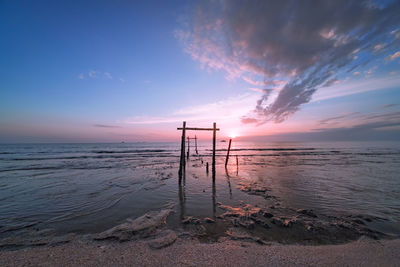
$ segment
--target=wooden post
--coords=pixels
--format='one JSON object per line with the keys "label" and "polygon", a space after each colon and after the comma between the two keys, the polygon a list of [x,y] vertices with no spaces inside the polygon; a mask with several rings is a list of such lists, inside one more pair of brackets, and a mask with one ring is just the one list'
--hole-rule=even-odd
{"label": "wooden post", "polygon": [[225,169],[226,168],[228,163],[230,150],[231,146],[231,143],[232,139],[230,139],[229,142],[227,153],[225,165]]}
{"label": "wooden post", "polygon": [[216,142],[216,124],[214,121],[213,126],[213,147],[212,164],[213,178],[215,178],[215,158]]}
{"label": "wooden post", "polygon": [[187,144],[188,148],[187,153],[187,160],[189,161],[190,147],[190,139],[188,135],[187,140]]}
{"label": "wooden post", "polygon": [[185,170],[185,163],[186,165],[185,158],[185,135],[186,127],[186,123],[184,120],[182,128],[181,146],[180,164],[179,173],[179,183],[181,183],[182,177],[182,175]]}
{"label": "wooden post", "polygon": [[209,171],[209,165],[207,161],[206,163],[206,172],[208,175]]}
{"label": "wooden post", "polygon": [[195,134],[195,151],[198,156],[197,140],[197,136]]}

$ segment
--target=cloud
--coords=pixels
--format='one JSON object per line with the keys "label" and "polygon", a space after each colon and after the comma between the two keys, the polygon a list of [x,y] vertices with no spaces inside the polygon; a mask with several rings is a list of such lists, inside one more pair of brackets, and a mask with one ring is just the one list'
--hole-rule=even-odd
{"label": "cloud", "polygon": [[377,68],[377,66],[375,66],[369,69],[370,70],[365,71],[365,77],[368,78],[372,75],[372,74]]}
{"label": "cloud", "polygon": [[[379,111],[371,113],[364,114],[359,112],[351,112],[347,113],[337,116],[324,119],[317,122],[318,127],[312,130],[317,131],[332,132],[338,130],[342,131],[344,129],[360,130],[364,129],[368,130],[369,129],[377,129],[389,127],[396,127],[400,125],[400,112],[392,109],[389,113],[386,108],[397,106],[393,104],[382,107]],[[322,126],[325,128],[318,128]]]}
{"label": "cloud", "polygon": [[248,83],[255,86],[263,86],[263,87],[267,86],[271,86],[275,88],[276,89],[280,88],[286,84],[286,81],[282,80],[263,80],[265,81],[253,80],[252,78],[245,76],[243,76],[242,79]]}
{"label": "cloud", "polygon": [[241,117],[241,122],[244,124],[251,124],[258,123],[260,122],[256,119],[254,118],[243,117],[242,119]]}
{"label": "cloud", "polygon": [[381,43],[380,43],[374,46],[375,53],[376,52],[378,52],[383,49],[385,45]]}
{"label": "cloud", "polygon": [[390,122],[381,121],[377,122],[363,122],[355,125],[343,127],[318,128],[308,132],[296,132],[275,134],[266,136],[259,136],[247,137],[246,140],[271,141],[291,141],[295,140],[300,141],[353,141],[390,140],[400,141],[400,121],[392,121]]}
{"label": "cloud", "polygon": [[398,51],[396,52],[389,57],[390,60],[393,60],[399,57],[400,57],[400,51]]}
{"label": "cloud", "polygon": [[349,118],[355,115],[359,114],[359,112],[352,112],[350,113],[349,113],[338,116],[327,118],[319,121],[318,123],[321,124],[336,123],[334,122],[340,121],[346,118]]}
{"label": "cloud", "polygon": [[400,111],[393,111],[395,112],[386,113],[380,114],[382,113],[369,114],[364,116],[359,119],[361,120],[368,121],[372,121],[376,122],[378,119],[378,121],[389,122],[400,122]]}
{"label": "cloud", "polygon": [[326,81],[324,85],[322,86],[327,87],[328,87],[334,84],[338,84],[339,82],[340,81],[336,78],[332,78],[332,79]]}
{"label": "cloud", "polygon": [[394,107],[400,105],[398,104],[388,104],[381,107],[384,109]]}
{"label": "cloud", "polygon": [[122,128],[119,126],[111,125],[99,124],[94,124],[93,127],[102,128]]}
{"label": "cloud", "polygon": [[88,72],[88,76],[91,78],[92,78],[96,77],[97,71],[91,70]]}
{"label": "cloud", "polygon": [[383,121],[378,121],[374,122],[370,122],[362,123],[349,127],[328,128],[322,128],[314,129],[314,131],[319,132],[331,132],[331,133],[340,131],[349,133],[352,132],[359,132],[364,133],[364,135],[367,130],[378,130],[382,128],[393,127],[395,127],[400,126],[400,121],[391,121],[387,122]]}
{"label": "cloud", "polygon": [[84,73],[83,75],[82,73],[78,75],[78,79],[79,79],[83,80],[84,78]]}
{"label": "cloud", "polygon": [[[253,112],[245,117],[244,122],[252,117],[260,123],[270,121],[281,122],[299,110],[302,105],[309,102],[314,94],[322,87],[334,84],[339,73],[355,69],[359,66],[364,66],[377,57],[376,48],[383,55],[395,46],[379,46],[382,42],[383,37],[394,40],[398,33],[390,34],[400,22],[400,2],[394,1],[386,5],[374,5],[375,2],[351,1],[233,1],[219,1],[201,2],[194,11],[193,19],[186,22],[185,28],[175,31],[176,37],[182,41],[185,51],[204,68],[211,70],[225,71],[227,79],[236,79],[240,78],[253,85],[268,89],[274,86],[274,81],[285,81],[277,95],[267,92],[257,102]],[[356,56],[359,52],[363,57]]]}
{"label": "cloud", "polygon": [[265,93],[265,89],[255,88],[257,87],[252,87],[248,89],[255,92],[264,93]]}
{"label": "cloud", "polygon": [[311,133],[308,134],[310,139],[317,140],[354,140],[358,141],[363,140],[400,140],[400,121],[388,122],[381,121],[377,122],[372,122],[362,123],[349,127],[325,128],[316,129]]}
{"label": "cloud", "polygon": [[396,29],[398,30],[394,30],[390,33],[394,35],[396,39],[400,39],[400,30]]}
{"label": "cloud", "polygon": [[353,140],[357,141],[364,140],[400,140],[400,112],[393,111],[384,113],[378,112],[368,114],[364,114],[357,112],[352,112],[337,116],[324,119],[317,122],[318,127],[306,132],[302,132],[282,133],[277,136],[270,136],[266,139],[273,140],[310,140],[314,141],[333,140]]}
{"label": "cloud", "polygon": [[[113,79],[113,77],[110,72],[106,72],[95,70],[89,70],[87,74],[88,77],[92,79],[104,77],[103,78],[109,79]],[[83,74],[79,74],[79,78],[84,76]],[[120,80],[122,82],[124,81],[121,77]]]}
{"label": "cloud", "polygon": [[367,79],[356,80],[348,81],[344,81],[340,83],[331,85],[329,88],[325,87],[319,89],[312,97],[312,101],[318,101],[351,95],[361,93],[378,90],[382,90],[390,88],[394,88],[400,84],[400,76],[391,75],[390,77],[386,76]]}
{"label": "cloud", "polygon": [[214,121],[223,122],[239,120],[242,115],[250,111],[252,103],[256,101],[259,95],[258,93],[246,93],[212,103],[185,107],[165,116],[138,116],[122,120],[121,123],[134,124],[147,124],[168,123],[172,123],[185,121],[190,122],[200,122],[198,123]]}
{"label": "cloud", "polygon": [[108,72],[104,72],[104,76],[108,79],[112,79],[113,78],[111,74]]}

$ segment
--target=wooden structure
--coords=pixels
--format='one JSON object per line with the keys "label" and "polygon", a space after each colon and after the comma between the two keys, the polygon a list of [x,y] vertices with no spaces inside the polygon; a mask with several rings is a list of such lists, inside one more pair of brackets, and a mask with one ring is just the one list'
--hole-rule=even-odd
{"label": "wooden structure", "polygon": [[198,156],[197,140],[197,137],[196,134],[194,138],[192,138],[188,136],[187,139],[187,158],[189,161],[190,151],[190,140],[195,140],[195,152]]}
{"label": "wooden structure", "polygon": [[226,168],[228,163],[230,151],[232,139],[230,139],[229,142],[227,153],[225,164],[225,168]]}
{"label": "wooden structure", "polygon": [[197,140],[197,136],[195,134],[195,151],[198,156]]}
{"label": "wooden structure", "polygon": [[[213,124],[213,128],[206,128],[190,127],[186,127],[186,123],[184,120],[182,128],[177,128],[177,130],[182,130],[181,145],[180,163],[179,174],[179,183],[181,183],[182,177],[185,173],[186,163],[185,151],[185,147],[186,131],[213,131],[213,144],[212,163],[212,168],[213,174],[215,174],[215,160],[216,140],[216,131],[218,131],[221,129],[217,128],[216,129],[216,125],[215,121]],[[196,138],[196,147],[197,145],[197,136]],[[213,175],[213,180],[215,176],[215,175]]]}

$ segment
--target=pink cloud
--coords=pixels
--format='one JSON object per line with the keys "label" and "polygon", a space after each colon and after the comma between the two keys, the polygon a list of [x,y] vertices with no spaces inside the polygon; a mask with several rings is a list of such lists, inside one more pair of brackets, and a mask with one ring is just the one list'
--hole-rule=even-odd
{"label": "pink cloud", "polygon": [[392,60],[396,59],[396,58],[400,57],[400,51],[397,51],[397,52],[390,56],[389,59]]}

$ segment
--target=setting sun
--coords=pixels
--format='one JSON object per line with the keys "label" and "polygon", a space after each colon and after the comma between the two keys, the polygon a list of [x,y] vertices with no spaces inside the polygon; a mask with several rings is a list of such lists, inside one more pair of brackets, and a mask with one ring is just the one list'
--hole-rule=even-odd
{"label": "setting sun", "polygon": [[234,138],[238,136],[237,132],[233,131],[231,132],[230,132],[229,136],[230,138]]}

